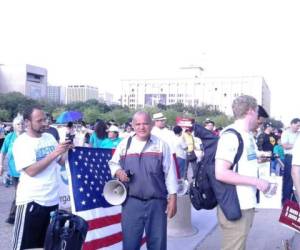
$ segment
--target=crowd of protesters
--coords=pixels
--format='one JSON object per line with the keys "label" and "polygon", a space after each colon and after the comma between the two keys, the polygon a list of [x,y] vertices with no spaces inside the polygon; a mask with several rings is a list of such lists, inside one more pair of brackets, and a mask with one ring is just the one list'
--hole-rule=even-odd
{"label": "crowd of protesters", "polygon": [[[55,124],[55,121],[51,115],[46,114],[46,125],[45,132],[52,134],[58,143],[66,140],[66,135],[70,134],[73,135],[73,142],[74,146],[80,146],[98,148],[116,148],[122,139],[134,134],[133,130],[131,120],[120,126],[114,120],[106,121],[99,119],[92,125],[87,125],[83,120],[79,123],[68,122],[67,124]],[[283,131],[282,129],[274,127],[271,122],[264,122],[254,133],[259,151],[267,152],[270,156],[270,171],[284,177],[283,203],[286,198],[291,196],[292,185],[291,176],[291,150],[298,131],[300,119],[296,118],[291,121],[290,127]],[[193,135],[192,125],[184,127],[175,124],[171,127],[166,127],[166,117],[161,113],[157,113],[153,115],[154,126],[151,133],[168,142],[173,152],[177,155],[178,175],[181,178],[186,178],[188,165],[195,166],[195,162],[202,160],[203,150],[201,140]],[[11,152],[7,152],[9,144],[11,150],[13,142],[19,132],[16,132],[15,124],[13,121],[12,126],[0,124],[0,139],[2,147],[6,136],[6,144],[3,148],[0,155],[0,173],[3,175],[5,154],[7,157],[9,166],[13,164],[11,158]],[[212,119],[206,118],[202,125],[218,137],[223,128],[217,126]],[[12,167],[7,170],[9,177],[18,177]],[[15,178],[9,178],[10,183],[16,183]],[[21,115],[19,115],[14,119],[20,119]],[[22,127],[24,131],[24,121]]]}
{"label": "crowd of protesters", "polygon": [[[55,152],[55,158],[59,161],[64,160],[61,156],[70,148],[65,142],[71,141],[73,146],[116,149],[122,140],[129,138],[135,134],[131,120],[121,125],[117,124],[114,120],[106,121],[98,119],[93,126],[89,125],[82,121],[78,123],[56,124],[52,116],[43,112],[41,108],[37,107],[24,114],[24,118],[20,113],[13,119],[12,126],[0,124],[0,175],[3,175],[5,170],[16,190],[21,186],[25,190],[24,180],[19,184],[20,173],[25,171],[28,175],[36,176],[41,172],[31,172],[29,167],[24,168],[24,162],[28,162],[30,166],[36,164],[30,157],[30,148],[26,144],[25,139],[30,137],[43,138],[43,143],[51,144],[49,152],[42,156],[41,159],[52,158],[51,152]],[[258,107],[257,126],[250,132],[256,143],[257,155],[263,155],[263,161],[270,163],[270,173],[283,177],[282,204],[289,199],[298,199],[293,189],[293,180],[299,181],[298,168],[292,170],[292,165],[297,165],[299,160],[293,164],[293,147],[299,134],[300,124],[300,118],[294,118],[287,129],[275,128],[271,122],[266,120],[268,116],[261,106]],[[170,152],[176,156],[177,178],[188,179],[188,170],[194,173],[198,162],[200,162],[204,154],[201,139],[193,136],[193,122],[184,126],[176,124],[168,128],[165,115],[161,112],[152,115],[153,125],[151,133],[167,144],[170,148]],[[28,198],[22,190],[18,194],[27,201],[16,200],[16,195],[12,202],[10,212],[5,222],[14,225],[16,218],[16,209],[20,213],[21,209],[29,210],[36,206],[47,207],[48,200],[43,199],[42,205],[28,202],[25,198],[32,199],[31,193]],[[43,241],[45,226],[41,225],[43,233],[36,239],[25,234],[21,235],[15,230],[15,250],[26,246],[31,248],[31,242],[38,242],[40,246]],[[221,136],[223,128],[218,126],[212,119],[208,118],[201,125],[216,136]],[[26,148],[29,152],[26,159],[19,156],[16,149]],[[27,211],[24,215],[27,219],[26,230],[31,230],[28,221],[30,221],[30,215]],[[50,201],[51,209],[57,209],[57,203]],[[44,164],[39,171],[50,168],[48,163]],[[51,182],[52,189],[56,188],[55,177]],[[22,139],[14,146],[16,139],[22,135]],[[35,140],[31,138],[32,147],[36,147]],[[18,223],[25,222],[20,214]],[[49,133],[47,137],[41,136],[45,133]],[[40,121],[34,121],[40,117]],[[15,162],[15,157],[17,161],[17,168]],[[47,216],[51,212],[47,210]],[[23,140],[23,144],[19,142]]]}

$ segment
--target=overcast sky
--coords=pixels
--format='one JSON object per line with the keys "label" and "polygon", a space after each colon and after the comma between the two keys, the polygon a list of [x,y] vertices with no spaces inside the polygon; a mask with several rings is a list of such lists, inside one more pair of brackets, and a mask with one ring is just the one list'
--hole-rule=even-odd
{"label": "overcast sky", "polygon": [[271,115],[288,122],[293,117],[300,116],[300,96],[299,92],[300,72],[299,68],[300,52],[300,16],[297,1],[255,0],[221,0],[173,1],[155,0],[147,1],[115,0],[75,1],[37,0],[15,1],[0,1],[0,63],[26,63],[48,68],[48,83],[63,85],[81,83],[96,85],[110,92],[119,94],[120,78],[153,78],[177,76],[180,66],[199,65],[205,69],[201,76],[263,76],[271,90]]}

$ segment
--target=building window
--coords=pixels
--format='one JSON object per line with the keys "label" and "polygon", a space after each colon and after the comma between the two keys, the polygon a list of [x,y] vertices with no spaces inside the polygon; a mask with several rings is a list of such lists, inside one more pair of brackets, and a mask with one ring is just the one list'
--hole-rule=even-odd
{"label": "building window", "polygon": [[27,73],[27,81],[35,82],[40,83],[41,83],[41,82],[43,78],[43,76],[41,75],[36,74],[32,73]]}

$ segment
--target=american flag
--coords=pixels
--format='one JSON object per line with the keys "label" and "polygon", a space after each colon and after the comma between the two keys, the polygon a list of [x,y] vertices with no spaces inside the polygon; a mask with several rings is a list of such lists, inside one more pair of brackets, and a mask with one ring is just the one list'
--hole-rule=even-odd
{"label": "american flag", "polygon": [[88,222],[89,228],[83,248],[84,250],[107,249],[121,249],[122,247],[121,218],[121,206],[112,206],[106,202],[102,194],[105,183],[111,179],[111,175],[108,163],[112,156],[112,150],[108,149],[101,149],[80,147],[76,147],[69,151],[68,158],[70,187],[70,191],[72,212],[82,217]]}

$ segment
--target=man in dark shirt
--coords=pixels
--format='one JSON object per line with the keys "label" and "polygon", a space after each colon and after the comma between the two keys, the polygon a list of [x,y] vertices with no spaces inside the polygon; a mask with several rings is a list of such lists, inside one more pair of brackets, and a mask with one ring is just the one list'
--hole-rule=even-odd
{"label": "man in dark shirt", "polygon": [[276,161],[274,157],[273,156],[273,149],[276,143],[277,138],[276,137],[273,132],[273,127],[271,123],[270,122],[266,122],[264,125],[264,132],[259,135],[257,139],[257,144],[259,152],[260,151],[268,152],[270,157],[271,158],[266,158],[266,161],[270,161],[270,173],[276,173]]}
{"label": "man in dark shirt", "polygon": [[56,140],[58,143],[60,140],[59,134],[57,130],[57,129],[49,125],[53,124],[53,119],[52,115],[51,115],[47,113],[46,115],[46,119],[47,125],[45,131],[45,132],[50,134],[53,135],[53,136]]}
{"label": "man in dark shirt", "polygon": [[269,122],[268,122],[264,124],[264,132],[259,135],[257,139],[257,142],[258,150],[262,151],[271,152],[269,151],[273,152],[273,149],[276,142],[276,139],[273,133],[273,128],[271,123]]}

